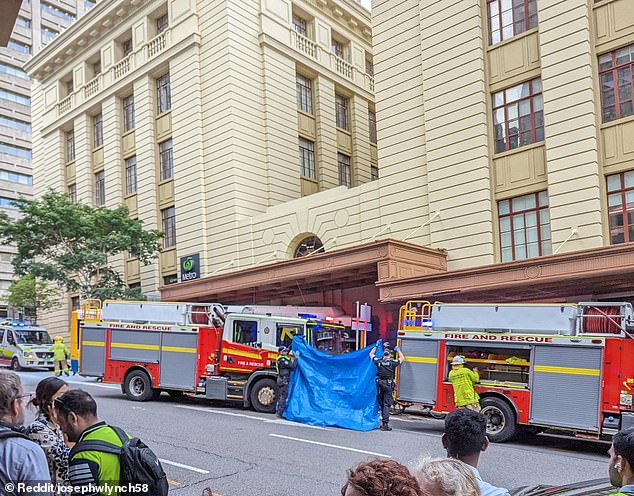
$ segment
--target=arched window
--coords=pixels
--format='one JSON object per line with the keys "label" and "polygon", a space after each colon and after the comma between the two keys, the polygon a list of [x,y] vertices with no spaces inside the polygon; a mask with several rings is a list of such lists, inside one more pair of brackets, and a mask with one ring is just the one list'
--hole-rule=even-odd
{"label": "arched window", "polygon": [[318,251],[322,253],[324,252],[323,245],[322,241],[318,237],[314,236],[309,237],[305,238],[300,242],[295,250],[294,258],[299,258]]}

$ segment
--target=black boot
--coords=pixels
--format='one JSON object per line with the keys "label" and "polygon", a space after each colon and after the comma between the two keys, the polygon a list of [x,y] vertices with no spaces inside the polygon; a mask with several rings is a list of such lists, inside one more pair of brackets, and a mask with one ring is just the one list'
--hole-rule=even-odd
{"label": "black boot", "polygon": [[392,429],[393,428],[389,427],[388,422],[382,422],[381,427],[380,425],[380,430],[385,431],[392,431]]}

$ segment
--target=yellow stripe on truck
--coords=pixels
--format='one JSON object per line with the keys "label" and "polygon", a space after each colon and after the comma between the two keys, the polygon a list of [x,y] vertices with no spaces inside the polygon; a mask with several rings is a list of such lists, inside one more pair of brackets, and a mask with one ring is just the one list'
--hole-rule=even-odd
{"label": "yellow stripe on truck", "polygon": [[555,373],[560,374],[580,375],[595,376],[600,376],[600,369],[580,368],[569,367],[555,366],[551,366],[537,365],[533,368],[535,372]]}
{"label": "yellow stripe on truck", "polygon": [[156,351],[159,350],[159,346],[157,345],[138,344],[132,343],[111,343],[111,347],[114,348],[135,349],[150,350]]}
{"label": "yellow stripe on truck", "polygon": [[419,363],[437,364],[438,360],[434,357],[418,357],[406,356],[405,359],[406,362]]}
{"label": "yellow stripe on truck", "polygon": [[239,350],[227,349],[224,353],[224,354],[229,355],[233,355],[242,357],[246,358],[259,359],[262,357],[257,353]]}
{"label": "yellow stripe on truck", "polygon": [[105,342],[95,341],[82,341],[82,345],[84,346],[88,346],[101,347],[105,346]]}
{"label": "yellow stripe on truck", "polygon": [[170,352],[185,353],[196,353],[198,349],[194,348],[179,347],[171,346],[162,346],[162,351]]}

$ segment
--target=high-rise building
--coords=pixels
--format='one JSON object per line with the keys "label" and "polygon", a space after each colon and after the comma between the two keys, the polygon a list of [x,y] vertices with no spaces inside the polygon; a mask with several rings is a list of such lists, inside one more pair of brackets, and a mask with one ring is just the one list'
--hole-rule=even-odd
{"label": "high-rise building", "polygon": [[[132,257],[112,261],[125,272],[126,281],[151,296],[161,287],[186,279],[242,267],[256,261],[256,252],[245,245],[236,250],[235,237],[249,229],[249,219],[277,205],[289,205],[306,197],[370,183],[378,174],[374,109],[370,13],[355,0],[266,0],[114,0],[101,3],[27,63],[27,70],[34,79],[33,94],[35,194],[40,196],[48,187],[67,192],[72,199],[98,206],[128,205],[130,215],[165,233],[159,262],[145,267]],[[54,331],[67,330],[67,309],[62,309],[42,322]],[[186,259],[193,268],[183,276],[179,268]],[[69,307],[79,301],[72,294]],[[249,254],[243,261],[236,253]]]}
{"label": "high-rise building", "polygon": [[[23,67],[26,60],[57,36],[77,18],[94,5],[95,1],[81,0],[23,0],[6,47],[0,48],[0,207],[11,214],[14,210],[10,200],[20,197],[31,198],[33,181],[31,163],[32,156],[31,145],[31,82]],[[0,317],[7,317],[7,306],[4,297],[13,277],[11,262],[12,248],[0,246]]]}

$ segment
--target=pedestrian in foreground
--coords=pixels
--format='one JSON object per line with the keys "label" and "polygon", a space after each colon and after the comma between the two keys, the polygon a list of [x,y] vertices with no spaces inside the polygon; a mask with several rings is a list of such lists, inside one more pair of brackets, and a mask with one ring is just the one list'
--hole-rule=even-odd
{"label": "pedestrian in foreground", "polygon": [[393,460],[374,459],[363,463],[347,471],[347,480],[341,490],[341,496],[425,496],[414,477],[405,466]]}
{"label": "pedestrian in foreground", "polygon": [[393,404],[393,398],[395,383],[395,375],[397,367],[406,359],[397,345],[394,350],[399,359],[392,359],[388,343],[384,343],[383,358],[376,358],[377,347],[382,341],[378,341],[370,352],[370,357],[377,368],[377,375],[376,379],[377,389],[377,398],[381,413],[381,421],[380,430],[385,431],[391,431],[392,429],[389,425],[390,410]]}
{"label": "pedestrian in foreground", "polygon": [[480,496],[480,491],[475,476],[465,463],[452,458],[440,459],[424,458],[419,464],[415,472],[416,477],[425,496]]}
{"label": "pedestrian in foreground", "polygon": [[35,419],[24,431],[27,436],[41,446],[46,456],[52,481],[58,483],[67,485],[69,479],[68,468],[70,448],[65,444],[63,434],[59,425],[56,420],[53,404],[54,400],[68,391],[68,384],[58,377],[48,377],[38,383],[35,395],[30,404],[37,409],[37,415]]}
{"label": "pedestrian in foreground", "polygon": [[619,492],[609,496],[634,496],[634,427],[620,431],[614,435],[612,445],[609,451],[610,458],[609,463],[609,472],[610,482],[616,487],[620,487]]}
{"label": "pedestrian in foreground", "polygon": [[298,352],[294,353],[296,358],[289,356],[289,348],[282,346],[278,348],[279,354],[276,364],[277,376],[277,383],[279,392],[279,396],[277,404],[277,409],[276,413],[278,417],[282,418],[286,405],[291,372],[296,368],[297,362]]}
{"label": "pedestrian in foreground", "polygon": [[[51,484],[48,465],[45,454],[39,446],[28,438],[21,432],[25,413],[25,403],[30,395],[24,393],[20,378],[15,372],[5,371],[0,371],[0,481],[1,487],[0,492],[9,496],[16,496],[24,494],[33,494],[41,496],[51,496],[51,492],[37,490],[37,485]],[[26,485],[20,490],[20,484]]]}
{"label": "pedestrian in foreground", "polygon": [[459,409],[451,412],[446,416],[444,432],[441,439],[443,446],[447,451],[448,457],[457,459],[465,463],[473,473],[478,483],[482,496],[509,496],[508,490],[496,487],[483,480],[477,468],[480,456],[489,446],[489,441],[486,435],[486,419],[482,414],[468,409]]}
{"label": "pedestrian in foreground", "polygon": [[[69,473],[70,482],[76,493],[107,496],[119,496],[118,486],[126,486],[125,493],[140,496],[167,496],[168,490],[167,479],[158,459],[154,453],[137,438],[132,438],[120,428],[108,425],[105,421],[100,421],[97,415],[97,404],[90,394],[82,390],[71,390],[56,399],[54,403],[56,416],[63,432],[67,435],[69,441],[76,443],[70,452]],[[138,490],[145,485],[146,490]],[[100,492],[95,492],[95,488],[100,488]]]}
{"label": "pedestrian in foreground", "polygon": [[456,354],[451,363],[453,369],[449,372],[448,379],[452,384],[454,391],[454,399],[455,405],[459,408],[467,408],[479,412],[481,409],[479,402],[479,396],[474,387],[475,383],[479,382],[479,372],[476,366],[471,370],[465,366],[465,358]]}

